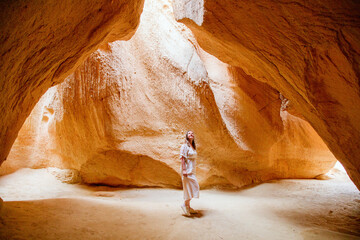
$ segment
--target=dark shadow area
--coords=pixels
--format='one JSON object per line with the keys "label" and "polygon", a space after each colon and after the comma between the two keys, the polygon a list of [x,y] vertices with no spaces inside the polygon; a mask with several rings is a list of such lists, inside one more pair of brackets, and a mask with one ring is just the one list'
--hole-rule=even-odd
{"label": "dark shadow area", "polygon": [[[331,180],[302,180],[301,182],[293,180],[284,180],[280,181],[274,181],[268,182],[268,184],[281,185],[283,186],[281,191],[269,192],[268,196],[271,203],[271,212],[280,218],[295,225],[313,229],[311,234],[321,231],[330,231],[325,234],[336,234],[336,232],[343,234],[347,234],[360,239],[360,193],[354,194],[356,190],[355,186],[347,182]],[[284,204],[280,205],[275,204],[279,200],[283,200]]]}
{"label": "dark shadow area", "polygon": [[204,210],[195,210],[195,213],[191,213],[191,215],[189,216],[183,215],[184,217],[191,218],[201,218],[205,216],[207,214],[204,214],[208,211]]}
{"label": "dark shadow area", "polygon": [[[156,207],[143,207],[138,205],[124,204],[120,202],[80,198],[64,198],[62,199],[52,199],[28,201],[12,201],[4,202],[1,212],[0,223],[0,239],[5,239],[9,240],[16,239],[136,239],[157,238],[163,234],[167,234],[169,230],[160,231],[159,226],[166,226],[170,223],[174,225],[175,220],[171,219],[165,211],[161,211]],[[178,218],[181,218],[181,214],[177,214]]]}
{"label": "dark shadow area", "polygon": [[127,185],[111,186],[100,184],[78,184],[79,188],[87,190],[93,192],[101,191],[106,192],[124,191],[128,191],[136,189],[165,189],[165,188],[157,186],[153,187],[154,186],[140,186],[142,187],[131,185]]}
{"label": "dark shadow area", "polygon": [[339,206],[336,210],[322,210],[321,207],[314,209],[307,209],[305,212],[303,207],[299,207],[295,209],[281,210],[274,210],[275,214],[289,222],[303,227],[327,229],[327,230],[355,236],[360,240],[360,205],[355,212],[351,211],[347,211],[347,209]]}

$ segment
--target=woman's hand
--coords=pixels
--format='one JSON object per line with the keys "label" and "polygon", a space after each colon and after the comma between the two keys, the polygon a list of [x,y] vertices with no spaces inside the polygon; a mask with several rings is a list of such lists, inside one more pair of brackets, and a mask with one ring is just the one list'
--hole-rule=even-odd
{"label": "woman's hand", "polygon": [[183,176],[187,177],[188,174],[187,173],[185,169],[183,172]]}

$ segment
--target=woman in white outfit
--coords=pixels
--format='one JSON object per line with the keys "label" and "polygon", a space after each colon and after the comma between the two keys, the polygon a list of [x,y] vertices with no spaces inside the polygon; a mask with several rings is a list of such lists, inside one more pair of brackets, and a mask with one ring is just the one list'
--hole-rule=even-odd
{"label": "woman in white outfit", "polygon": [[191,130],[186,133],[186,139],[185,143],[181,147],[180,153],[181,165],[181,171],[183,187],[184,197],[184,202],[181,207],[185,215],[190,216],[190,214],[195,212],[190,206],[190,200],[193,198],[199,198],[199,185],[196,178],[196,157],[197,155],[196,150],[196,146],[194,138],[194,134]]}

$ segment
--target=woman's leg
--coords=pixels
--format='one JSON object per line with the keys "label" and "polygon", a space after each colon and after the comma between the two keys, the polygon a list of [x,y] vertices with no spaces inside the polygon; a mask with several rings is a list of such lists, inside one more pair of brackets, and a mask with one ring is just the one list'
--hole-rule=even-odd
{"label": "woman's leg", "polygon": [[185,200],[185,206],[190,207],[190,200],[192,199],[187,199],[189,200]]}

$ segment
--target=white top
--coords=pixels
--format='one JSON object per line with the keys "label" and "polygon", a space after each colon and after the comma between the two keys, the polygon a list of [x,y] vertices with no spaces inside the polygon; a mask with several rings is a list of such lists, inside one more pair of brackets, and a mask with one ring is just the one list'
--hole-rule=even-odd
{"label": "white top", "polygon": [[[180,153],[180,159],[182,156],[185,157],[186,174],[195,174],[196,172],[196,160],[197,152],[190,146],[186,144],[184,144],[181,146]],[[181,175],[182,173],[182,164],[180,167]]]}

